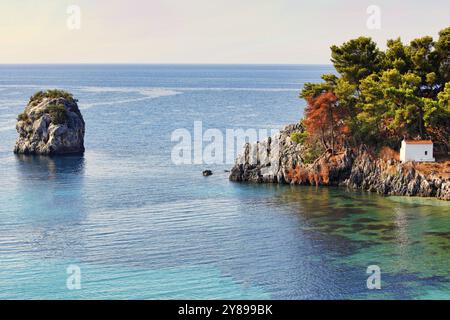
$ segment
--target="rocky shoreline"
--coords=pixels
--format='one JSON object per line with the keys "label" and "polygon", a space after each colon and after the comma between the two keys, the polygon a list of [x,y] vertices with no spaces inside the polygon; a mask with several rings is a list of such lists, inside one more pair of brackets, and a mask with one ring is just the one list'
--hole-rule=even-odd
{"label": "rocky shoreline", "polygon": [[236,162],[230,173],[229,180],[240,182],[271,183],[309,185],[332,185],[375,192],[386,195],[433,197],[443,200],[450,200],[450,179],[440,176],[439,172],[426,174],[417,170],[414,163],[405,163],[392,159],[386,160],[375,157],[362,145],[357,151],[346,147],[343,152],[333,155],[327,152],[311,163],[307,163],[303,145],[295,143],[291,138],[292,132],[299,132],[303,130],[299,124],[285,126],[278,134],[263,141],[245,144],[242,153],[237,157]]}

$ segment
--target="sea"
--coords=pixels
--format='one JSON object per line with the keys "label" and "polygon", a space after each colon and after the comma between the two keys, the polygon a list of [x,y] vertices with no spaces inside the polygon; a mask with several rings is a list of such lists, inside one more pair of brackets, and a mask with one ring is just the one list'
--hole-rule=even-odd
{"label": "sea", "polygon": [[[387,197],[372,193],[350,191],[343,188],[235,183],[227,180],[233,163],[196,161],[192,152],[184,163],[175,163],[173,151],[179,141],[174,140],[174,132],[192,133],[185,142],[192,146],[203,139],[194,133],[195,123],[201,123],[203,133],[211,129],[224,135],[229,130],[276,130],[302,119],[305,102],[298,97],[304,83],[320,81],[321,74],[335,72],[331,65],[87,65],[0,65],[0,299],[394,299],[450,299],[450,202],[423,198]],[[68,90],[77,100],[86,123],[85,154],[81,155],[48,157],[18,156],[12,152],[18,135],[15,129],[16,118],[36,91],[54,88]],[[214,175],[203,177],[202,170],[211,170]]]}

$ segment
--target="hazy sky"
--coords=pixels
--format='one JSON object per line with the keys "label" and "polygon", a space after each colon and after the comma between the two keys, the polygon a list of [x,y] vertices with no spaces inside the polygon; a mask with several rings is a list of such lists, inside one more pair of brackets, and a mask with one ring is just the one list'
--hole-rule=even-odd
{"label": "hazy sky", "polygon": [[[57,0],[0,0],[0,63],[329,63],[330,46],[361,35],[372,36],[383,48],[387,39],[400,36],[405,42],[422,35],[431,35],[436,38],[438,30],[450,25],[450,0],[444,0],[269,0]],[[68,5],[78,5],[81,10],[81,29],[72,31],[67,27]],[[365,12],[370,5],[378,5],[381,10],[381,29],[369,29],[365,24],[370,15]]]}

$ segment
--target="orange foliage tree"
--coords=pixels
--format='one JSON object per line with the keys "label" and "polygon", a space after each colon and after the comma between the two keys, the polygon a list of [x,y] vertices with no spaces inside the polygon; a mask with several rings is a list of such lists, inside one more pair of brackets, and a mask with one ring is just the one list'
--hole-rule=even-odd
{"label": "orange foliage tree", "polygon": [[305,116],[304,123],[309,137],[313,140],[312,143],[316,140],[320,141],[326,150],[330,150],[334,154],[337,148],[342,145],[345,134],[348,133],[348,128],[345,124],[344,120],[347,113],[345,109],[338,104],[337,97],[330,91],[321,93],[317,96],[312,96],[307,98],[307,105],[305,109]]}

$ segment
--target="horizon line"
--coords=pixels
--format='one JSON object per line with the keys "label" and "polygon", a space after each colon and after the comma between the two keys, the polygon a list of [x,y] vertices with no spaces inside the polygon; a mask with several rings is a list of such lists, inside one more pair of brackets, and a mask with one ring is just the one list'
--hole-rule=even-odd
{"label": "horizon line", "polygon": [[140,63],[130,62],[113,62],[109,63],[89,62],[66,62],[50,63],[44,62],[40,63],[26,62],[21,62],[17,63],[0,63],[0,66],[23,65],[206,65],[224,65],[222,66],[229,65],[240,65],[263,66],[299,66],[303,65],[326,66],[333,66],[333,63],[187,63],[162,63],[144,62]]}

